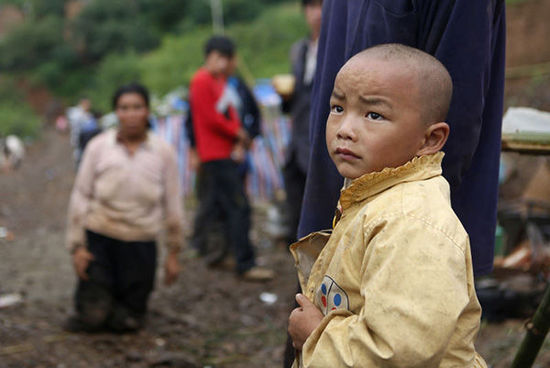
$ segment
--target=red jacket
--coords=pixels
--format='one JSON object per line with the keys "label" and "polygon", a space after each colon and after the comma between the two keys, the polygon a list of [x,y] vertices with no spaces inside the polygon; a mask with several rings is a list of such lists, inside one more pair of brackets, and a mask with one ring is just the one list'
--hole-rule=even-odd
{"label": "red jacket", "polygon": [[222,96],[226,85],[226,79],[221,77],[216,78],[204,68],[200,68],[192,78],[190,86],[190,96],[191,110],[193,114],[193,127],[196,141],[197,151],[201,162],[204,162],[223,159],[229,159],[238,132],[241,126],[237,113],[233,107],[228,108],[226,114],[222,114],[216,110],[216,106],[219,100]]}

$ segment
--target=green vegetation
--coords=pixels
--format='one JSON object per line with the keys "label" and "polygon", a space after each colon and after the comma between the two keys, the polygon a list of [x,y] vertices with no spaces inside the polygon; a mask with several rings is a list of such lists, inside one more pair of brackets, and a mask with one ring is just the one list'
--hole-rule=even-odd
{"label": "green vegetation", "polygon": [[[269,77],[277,73],[287,73],[290,69],[289,60],[289,50],[293,42],[307,33],[306,27],[298,7],[294,5],[282,5],[265,12],[253,22],[229,26],[225,32],[236,41],[240,62],[240,69],[246,77],[258,78]],[[203,44],[212,34],[211,28],[203,27],[179,36],[170,35],[164,38],[160,47],[147,55],[141,61],[142,81],[154,91],[161,94],[165,93],[179,85],[187,85],[193,74],[203,61]]]}
{"label": "green vegetation", "polygon": [[[132,81],[142,81],[154,94],[161,95],[179,86],[186,86],[193,74],[203,61],[203,44],[212,34],[210,5],[207,0],[90,0],[75,18],[65,19],[65,6],[68,0],[0,0],[0,6],[10,4],[19,7],[25,14],[25,21],[0,39],[0,78],[9,76],[15,80],[24,80],[36,86],[44,86],[68,104],[74,104],[83,94],[90,97],[95,108],[106,113],[110,108],[110,96],[118,85]],[[249,80],[289,71],[288,53],[292,43],[307,33],[298,0],[222,0],[226,34],[234,38],[237,44],[242,74]],[[18,103],[9,102],[0,94],[1,117],[18,114],[29,121],[30,108],[22,107],[21,99]],[[3,127],[6,123],[0,121],[0,131],[7,131]]]}
{"label": "green vegetation", "polygon": [[0,114],[1,118],[0,125],[0,136],[5,136],[10,134],[14,134],[20,137],[29,138],[33,138],[37,136],[39,132],[40,124],[39,118],[36,115],[28,106],[10,103],[0,102]]}
{"label": "green vegetation", "polygon": [[30,108],[24,104],[21,104],[22,96],[17,93],[16,83],[12,78],[0,77],[0,136],[5,136],[9,134],[15,134],[21,137],[27,137],[32,138],[37,136],[40,128],[40,122],[38,118]]}
{"label": "green vegetation", "polygon": [[93,87],[84,93],[87,96],[92,100],[94,109],[103,112],[108,112],[111,108],[111,97],[115,89],[119,86],[134,81],[139,81],[141,77],[139,56],[134,51],[131,51],[121,54],[114,53],[109,55],[101,61],[96,70],[93,82]]}

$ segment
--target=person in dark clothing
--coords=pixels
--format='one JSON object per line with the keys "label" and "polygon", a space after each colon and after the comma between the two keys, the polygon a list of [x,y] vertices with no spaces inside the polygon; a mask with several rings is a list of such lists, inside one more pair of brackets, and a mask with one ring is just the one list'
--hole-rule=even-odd
{"label": "person in dark clothing", "polygon": [[290,142],[286,156],[286,160],[283,172],[287,201],[289,231],[286,243],[291,244],[297,240],[297,232],[305,186],[307,169],[309,158],[309,120],[311,95],[316,63],[318,41],[321,25],[321,18],[322,0],[302,0],[302,5],[306,21],[311,35],[298,41],[292,46],[290,56],[292,67],[292,73],[295,81],[293,94],[283,105],[285,112],[290,112],[292,125]]}
{"label": "person in dark clothing", "polygon": [[227,85],[227,75],[231,74],[234,63],[235,46],[231,40],[222,36],[214,36],[206,43],[205,52],[206,59],[204,66],[195,73],[190,84],[190,98],[194,132],[201,173],[200,204],[195,220],[195,234],[206,234],[211,217],[210,210],[216,203],[223,214],[225,232],[235,256],[237,273],[246,280],[255,281],[265,281],[273,278],[274,272],[256,265],[253,247],[249,239],[250,219],[250,207],[243,187],[238,168],[239,162],[243,161],[245,148],[250,144],[250,137],[242,125],[236,110],[238,103],[234,92]]}
{"label": "person in dark clothing", "polygon": [[[207,256],[207,263],[214,266],[223,262],[228,254],[228,245],[226,239],[219,237],[218,245],[213,253],[209,246],[208,236],[217,231],[214,230],[223,227],[224,218],[217,202],[205,201],[200,203],[201,207],[209,205],[209,209],[198,209],[210,215],[208,217],[204,216],[196,219],[205,222],[201,224],[196,222],[190,245],[202,256]],[[234,74],[228,77],[227,83],[235,91],[238,96],[238,105],[236,108],[240,119],[251,140],[260,134],[261,113],[254,97],[252,93],[244,81],[237,75]],[[196,141],[193,126],[193,112],[189,110],[185,123],[187,136],[192,150],[196,153]],[[201,167],[197,165],[197,196],[201,199],[205,187],[209,185],[208,178],[203,178]],[[239,173],[244,187],[250,163],[247,155],[245,159],[239,166]],[[206,226],[213,226],[215,227],[206,233]]]}
{"label": "person in dark clothing", "polygon": [[[329,157],[325,143],[325,124],[329,111],[329,101],[336,73],[352,56],[369,47],[385,43],[400,43],[420,49],[434,56],[446,66],[454,82],[453,97],[448,117],[451,133],[444,148],[443,175],[450,183],[452,206],[470,236],[474,271],[477,276],[488,273],[492,270],[495,227],[503,102],[505,54],[505,0],[470,1],[466,0],[419,1],[405,0],[362,0],[352,1],[324,0],[322,22],[310,119],[310,157],[303,204],[298,232],[298,237],[330,227],[343,181]],[[292,361],[288,356],[293,350],[287,348],[285,362]]]}
{"label": "person in dark clothing", "polygon": [[[98,112],[92,112],[93,118],[88,121],[80,127],[78,138],[78,147],[81,154],[84,152],[87,145],[91,139],[102,132],[102,130],[98,122],[100,115]],[[77,163],[78,165],[81,159],[81,155],[78,159]]]}

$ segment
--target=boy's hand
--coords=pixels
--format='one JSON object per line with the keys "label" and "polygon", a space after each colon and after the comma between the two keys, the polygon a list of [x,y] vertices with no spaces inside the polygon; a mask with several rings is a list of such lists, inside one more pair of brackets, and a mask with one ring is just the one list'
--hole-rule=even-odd
{"label": "boy's hand", "polygon": [[314,329],[319,325],[324,316],[320,310],[310,301],[304,295],[300,293],[296,295],[296,300],[300,307],[294,309],[291,313],[289,317],[288,331],[290,336],[292,338],[294,349],[301,350],[306,340]]}

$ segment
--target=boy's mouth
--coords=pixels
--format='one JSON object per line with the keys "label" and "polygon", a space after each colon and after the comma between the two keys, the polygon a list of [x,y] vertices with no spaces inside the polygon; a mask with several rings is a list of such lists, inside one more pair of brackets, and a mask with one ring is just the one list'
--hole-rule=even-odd
{"label": "boy's mouth", "polygon": [[336,155],[340,156],[342,159],[347,160],[357,159],[361,157],[357,155],[352,151],[348,149],[339,147],[335,150]]}

